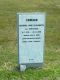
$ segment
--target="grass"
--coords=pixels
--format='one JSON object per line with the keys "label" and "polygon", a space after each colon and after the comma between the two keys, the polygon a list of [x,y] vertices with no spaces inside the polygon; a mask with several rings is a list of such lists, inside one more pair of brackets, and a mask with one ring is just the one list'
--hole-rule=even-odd
{"label": "grass", "polygon": [[[0,0],[0,80],[60,80],[60,1],[58,0]],[[46,44],[45,47],[45,55],[44,59],[45,57],[44,65],[42,69],[32,69],[30,68],[28,69],[24,72],[20,72],[18,68],[18,57],[17,40],[16,23],[16,13],[19,12],[41,12],[39,11],[45,12],[47,13],[46,20],[46,29],[45,44]]]}

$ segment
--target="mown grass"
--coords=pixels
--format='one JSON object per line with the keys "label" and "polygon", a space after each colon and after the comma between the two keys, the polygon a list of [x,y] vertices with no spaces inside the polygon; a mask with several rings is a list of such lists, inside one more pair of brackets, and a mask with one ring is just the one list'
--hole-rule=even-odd
{"label": "mown grass", "polygon": [[[60,1],[58,0],[0,0],[0,80],[60,80]],[[46,12],[46,26],[45,47],[45,55],[44,59],[45,57],[44,65],[42,69],[31,69],[31,68],[26,70],[25,72],[20,72],[18,68],[18,56],[17,41],[17,37],[16,20],[16,13],[19,12],[42,12],[40,11],[45,12]]]}

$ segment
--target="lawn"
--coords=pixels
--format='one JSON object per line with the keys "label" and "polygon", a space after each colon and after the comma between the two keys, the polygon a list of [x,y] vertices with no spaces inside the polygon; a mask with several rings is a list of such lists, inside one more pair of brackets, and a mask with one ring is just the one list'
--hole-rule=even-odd
{"label": "lawn", "polygon": [[[0,80],[60,80],[60,0],[0,0]],[[44,64],[42,69],[34,69],[30,68],[28,69],[24,72],[20,72],[18,66],[18,53],[17,42],[18,44],[17,40],[17,36],[16,21],[16,13],[19,12],[46,12],[47,16],[46,17],[46,23],[45,40],[45,49],[44,60]]]}

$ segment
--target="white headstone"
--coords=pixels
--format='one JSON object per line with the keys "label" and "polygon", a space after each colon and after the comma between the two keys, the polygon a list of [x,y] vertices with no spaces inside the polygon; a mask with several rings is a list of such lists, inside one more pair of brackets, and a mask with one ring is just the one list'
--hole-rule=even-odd
{"label": "white headstone", "polygon": [[23,71],[26,69],[26,65],[28,67],[40,67],[43,63],[43,59],[44,55],[43,57],[44,53],[44,37],[45,33],[44,35],[45,27],[45,13],[18,13],[17,15],[18,19],[17,23],[18,21],[18,42],[19,54],[19,58],[20,70]]}

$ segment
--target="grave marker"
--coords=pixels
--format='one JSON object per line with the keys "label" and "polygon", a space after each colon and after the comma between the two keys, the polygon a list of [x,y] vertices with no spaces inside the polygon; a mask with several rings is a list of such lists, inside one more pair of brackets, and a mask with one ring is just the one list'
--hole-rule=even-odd
{"label": "grave marker", "polygon": [[44,39],[45,33],[44,35],[45,27],[45,13],[17,13],[17,17],[18,27],[18,48],[19,52],[18,50],[19,54],[19,60],[20,70],[23,71],[28,67],[41,67],[43,63],[43,59],[44,55],[43,57],[44,53]]}

